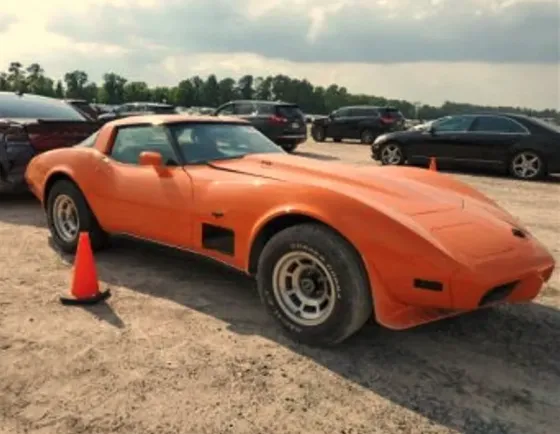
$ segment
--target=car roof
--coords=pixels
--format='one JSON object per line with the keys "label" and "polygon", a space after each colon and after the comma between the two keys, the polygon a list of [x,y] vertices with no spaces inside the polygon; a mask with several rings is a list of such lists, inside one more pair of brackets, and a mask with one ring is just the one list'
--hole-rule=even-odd
{"label": "car roof", "polygon": [[246,100],[240,99],[242,100],[232,100],[222,105],[233,103],[245,103],[269,105],[285,105],[296,106],[297,104],[295,103],[283,101],[279,101],[259,100]]}
{"label": "car roof", "polygon": [[19,100],[24,98],[26,99],[30,99],[48,101],[57,101],[62,103],[64,101],[59,99],[40,95],[29,93],[24,92],[20,93],[13,91],[0,91],[0,97],[7,100]]}
{"label": "car roof", "polygon": [[116,126],[125,126],[143,124],[149,124],[158,125],[178,123],[204,123],[225,124],[229,124],[233,123],[243,125],[250,125],[250,121],[235,117],[203,115],[177,114],[156,114],[150,115],[132,116],[114,120],[107,123],[107,125]]}
{"label": "car roof", "polygon": [[145,105],[157,107],[173,107],[173,105],[171,104],[159,102],[143,101],[136,101],[132,102],[126,102],[121,105]]}

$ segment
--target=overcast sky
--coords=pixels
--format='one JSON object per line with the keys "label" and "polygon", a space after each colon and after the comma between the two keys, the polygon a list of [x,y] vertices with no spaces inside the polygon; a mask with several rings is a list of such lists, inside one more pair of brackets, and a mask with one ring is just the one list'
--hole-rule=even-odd
{"label": "overcast sky", "polygon": [[447,100],[497,105],[518,105],[539,108],[560,108],[560,7],[557,0],[94,0],[2,0],[0,11],[0,63],[6,70],[10,61],[40,62],[49,75],[59,77],[68,70],[83,69],[96,81],[104,72],[113,71],[130,79],[147,81],[150,85],[172,85],[195,74],[239,77],[244,74],[265,75],[285,74],[308,79],[314,84],[327,85],[334,82],[353,91],[437,104]]}

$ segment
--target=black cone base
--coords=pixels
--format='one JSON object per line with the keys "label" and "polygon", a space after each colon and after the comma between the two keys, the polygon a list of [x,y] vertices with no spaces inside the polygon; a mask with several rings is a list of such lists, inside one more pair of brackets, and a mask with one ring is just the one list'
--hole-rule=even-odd
{"label": "black cone base", "polygon": [[111,296],[110,288],[105,290],[101,291],[96,295],[92,297],[86,298],[76,298],[72,296],[60,296],[60,302],[64,305],[93,305],[98,303],[101,301],[105,300]]}

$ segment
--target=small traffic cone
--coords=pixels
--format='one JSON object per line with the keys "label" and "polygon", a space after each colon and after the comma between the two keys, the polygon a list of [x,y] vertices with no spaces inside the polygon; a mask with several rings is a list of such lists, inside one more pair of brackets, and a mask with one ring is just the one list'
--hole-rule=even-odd
{"label": "small traffic cone", "polygon": [[435,157],[431,157],[430,159],[429,170],[436,171],[437,171],[436,161]]}
{"label": "small traffic cone", "polygon": [[81,232],[79,237],[78,246],[74,262],[72,283],[70,296],[60,296],[61,303],[67,305],[90,305],[106,299],[111,295],[109,289],[104,291],[100,291],[94,259],[88,232]]}

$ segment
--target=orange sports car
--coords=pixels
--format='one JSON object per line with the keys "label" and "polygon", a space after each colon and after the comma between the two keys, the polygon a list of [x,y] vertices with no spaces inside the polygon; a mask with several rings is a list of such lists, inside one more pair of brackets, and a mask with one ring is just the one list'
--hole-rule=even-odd
{"label": "orange sports car", "polygon": [[320,345],[337,344],[357,331],[372,315],[382,326],[400,330],[498,303],[518,303],[533,300],[556,266],[550,254],[519,222],[486,196],[452,177],[424,169],[407,167],[376,167],[317,161],[288,154],[244,120],[224,117],[173,115],[138,116],[110,122],[76,147],[49,151],[33,158],[26,171],[26,182],[44,206],[53,240],[64,252],[75,252],[79,231],[88,231],[95,250],[106,246],[110,234],[123,234],[194,252],[221,262],[256,277],[262,302],[290,337],[304,343]]}

